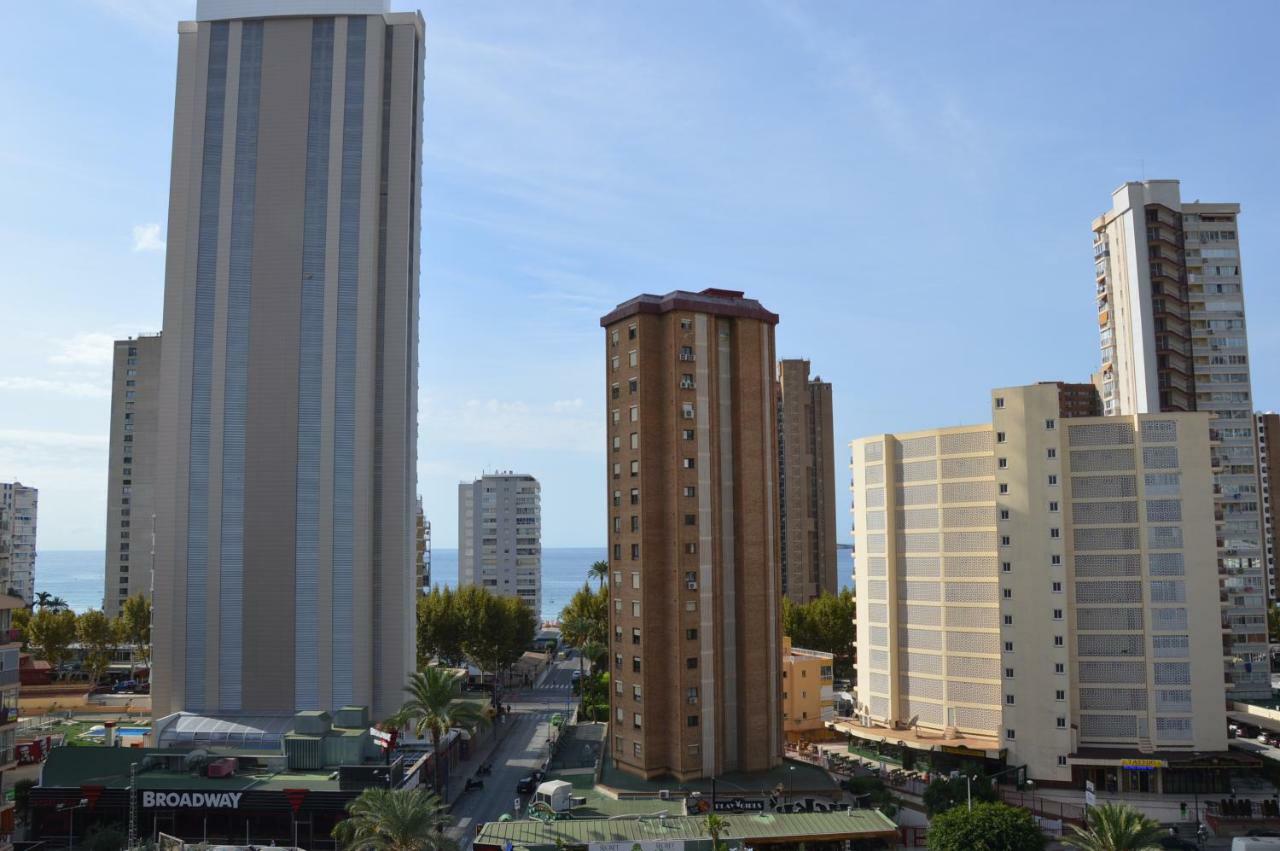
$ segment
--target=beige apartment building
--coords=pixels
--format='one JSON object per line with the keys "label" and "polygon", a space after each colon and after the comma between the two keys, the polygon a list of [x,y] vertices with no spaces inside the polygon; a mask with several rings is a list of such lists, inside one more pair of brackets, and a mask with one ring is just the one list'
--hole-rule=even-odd
{"label": "beige apartment building", "polygon": [[113,352],[105,560],[105,578],[103,609],[110,617],[118,616],[125,599],[138,594],[151,597],[151,552],[153,523],[157,514],[155,499],[161,336],[155,334],[115,341]]}
{"label": "beige apartment building", "polygon": [[458,587],[471,585],[483,587],[498,596],[515,597],[528,606],[536,618],[541,622],[541,518],[540,485],[535,476],[508,472],[484,473],[480,479],[458,484]]}
{"label": "beige apartment building", "polygon": [[[1220,615],[1216,571],[1209,415],[1178,413],[1076,418],[1064,416],[1057,388],[1050,383],[992,391],[992,424],[867,437],[852,444],[860,676],[854,719],[833,726],[862,739],[898,743],[920,753],[955,753],[1022,767],[1033,780],[1081,786],[1086,779],[1119,791],[1207,792],[1225,788],[1226,720],[1221,684]],[[1124,765],[1156,767],[1154,771],[1125,771]]]}
{"label": "beige apartment building", "polygon": [[417,13],[389,13],[386,0],[198,0],[195,21],[180,22],[159,405],[153,712],[158,718],[183,710],[200,715],[274,717],[361,704],[379,719],[401,707],[405,680],[414,666],[414,506],[416,483],[421,121],[424,21]]}
{"label": "beige apartment building", "polygon": [[832,653],[794,647],[789,637],[784,636],[782,647],[782,704],[784,736],[788,744],[825,739],[829,737],[826,724],[834,719],[834,657]]}
{"label": "beige apartment building", "polygon": [[774,328],[779,318],[739,291],[712,290],[637,296],[603,317],[607,430],[607,480],[612,601],[610,647],[613,683],[610,754],[617,767],[639,776],[683,779],[766,770],[780,764],[782,752],[779,551]]}
{"label": "beige apartment building", "polygon": [[1259,497],[1263,532],[1263,550],[1271,602],[1280,601],[1280,588],[1277,584],[1276,564],[1280,542],[1279,531],[1280,519],[1277,515],[1275,503],[1271,499],[1271,488],[1274,483],[1280,484],[1280,414],[1272,412],[1257,413],[1255,424],[1258,446],[1260,489]]}
{"label": "beige apartment building", "polygon": [[1271,698],[1265,606],[1268,582],[1264,562],[1259,494],[1259,476],[1241,269],[1237,203],[1183,203],[1176,179],[1126,183],[1112,194],[1112,209],[1093,221],[1096,293],[1101,337],[1101,366],[1099,381],[1105,415],[1125,415],[1175,411],[1208,411],[1215,436],[1213,489],[1217,514],[1217,566],[1227,624],[1222,643],[1224,677],[1229,695],[1238,700]]}
{"label": "beige apartment building", "polygon": [[34,581],[37,552],[37,538],[39,493],[37,488],[24,485],[20,482],[2,482],[0,486],[0,584],[0,589],[10,596],[19,597],[29,606],[34,599]]}
{"label": "beige apartment building", "polygon": [[835,487],[835,456],[831,383],[809,377],[810,363],[803,359],[782,359],[777,365],[779,503],[781,588],[784,595],[798,603],[806,603],[824,594],[836,594],[839,588],[836,536]]}

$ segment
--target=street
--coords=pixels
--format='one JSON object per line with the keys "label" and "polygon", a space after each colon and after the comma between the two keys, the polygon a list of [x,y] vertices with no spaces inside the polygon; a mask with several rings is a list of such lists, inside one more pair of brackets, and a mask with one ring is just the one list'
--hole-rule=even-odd
{"label": "street", "polygon": [[497,819],[504,813],[513,813],[517,782],[536,768],[540,768],[548,756],[547,741],[551,729],[550,719],[555,714],[567,715],[574,701],[571,683],[572,672],[578,669],[577,658],[554,663],[539,687],[505,692],[502,701],[512,706],[512,713],[504,723],[509,725],[495,749],[482,759],[470,761],[451,778],[450,785],[462,789],[466,780],[481,763],[492,764],[492,774],[476,778],[483,780],[484,788],[463,792],[453,803],[451,811],[457,823],[448,832],[464,851],[470,848],[479,824]]}

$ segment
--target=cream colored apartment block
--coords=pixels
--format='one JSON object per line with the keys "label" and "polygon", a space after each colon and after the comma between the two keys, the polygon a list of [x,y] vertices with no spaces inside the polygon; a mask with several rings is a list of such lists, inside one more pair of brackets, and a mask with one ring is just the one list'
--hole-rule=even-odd
{"label": "cream colored apartment block", "polygon": [[[855,576],[861,596],[856,636],[860,675],[853,732],[913,727],[913,734],[891,734],[927,750],[941,743],[994,754],[1003,748],[1008,765],[1025,765],[1031,778],[1060,783],[1083,781],[1121,758],[1226,750],[1224,705],[1220,682],[1220,615],[1217,589],[1208,415],[1192,413],[1063,418],[1052,384],[992,391],[992,424],[870,437],[853,442]],[[1142,777],[1145,791],[1158,791],[1164,771]]]}

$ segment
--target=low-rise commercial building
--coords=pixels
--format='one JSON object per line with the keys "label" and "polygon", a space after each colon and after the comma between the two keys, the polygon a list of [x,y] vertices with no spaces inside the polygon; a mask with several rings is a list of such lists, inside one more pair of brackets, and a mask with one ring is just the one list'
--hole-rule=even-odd
{"label": "low-rise commercial building", "polygon": [[966,753],[1021,766],[1036,781],[1081,785],[1086,779],[1120,791],[1211,792],[1226,786],[1227,750],[1221,653],[1222,618],[1216,570],[1210,417],[1200,412],[1064,418],[1055,384],[993,390],[991,424],[866,437],[852,445],[860,674],[854,720],[836,725],[845,732],[919,751]]}

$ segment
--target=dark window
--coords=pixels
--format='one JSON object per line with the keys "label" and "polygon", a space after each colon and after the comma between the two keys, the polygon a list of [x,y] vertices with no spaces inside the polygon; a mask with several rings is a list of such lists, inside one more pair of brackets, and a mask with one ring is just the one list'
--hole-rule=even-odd
{"label": "dark window", "polygon": [[686,660],[686,665],[687,669],[696,669],[698,666],[698,661],[697,657],[688,657]]}
{"label": "dark window", "polygon": [[687,727],[695,727],[699,726],[699,716],[695,715],[687,716]]}
{"label": "dark window", "polygon": [[686,629],[686,640],[696,640],[698,637],[698,630],[695,628]]}

